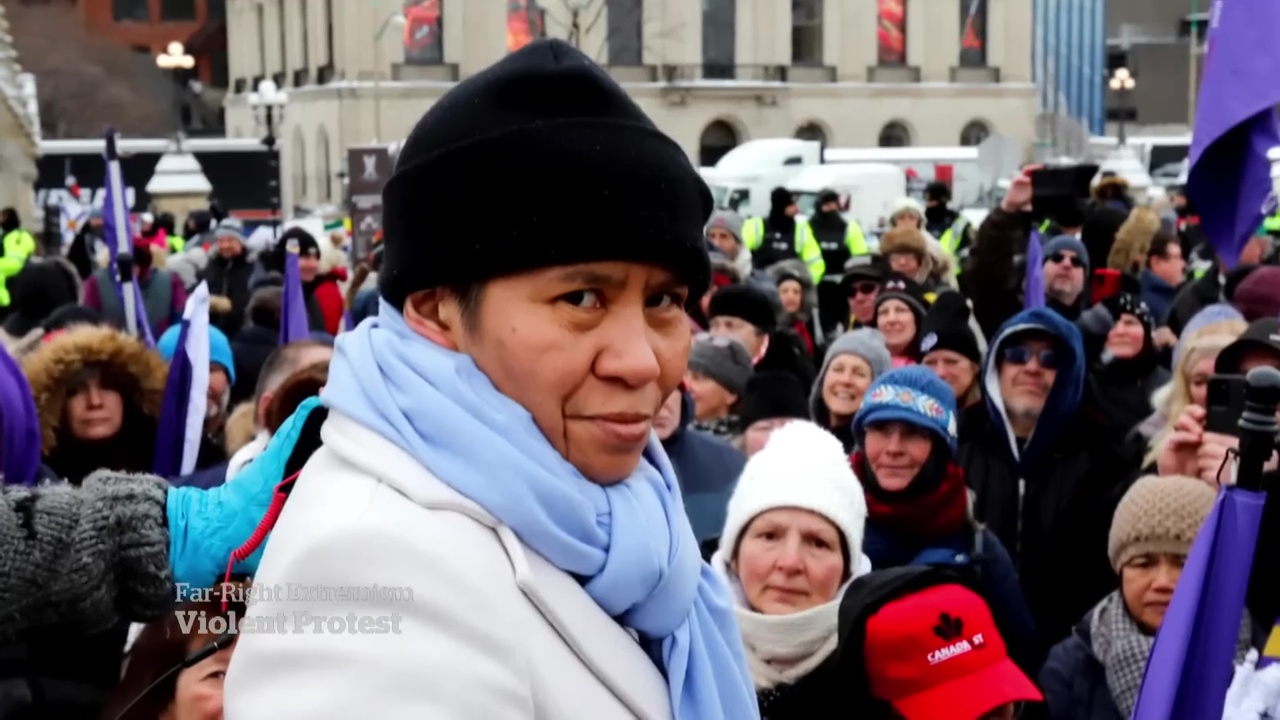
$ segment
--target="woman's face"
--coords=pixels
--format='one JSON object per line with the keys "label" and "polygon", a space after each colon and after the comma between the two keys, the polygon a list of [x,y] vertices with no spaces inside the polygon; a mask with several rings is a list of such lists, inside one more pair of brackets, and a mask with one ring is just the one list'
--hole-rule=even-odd
{"label": "woman's face", "polygon": [[730,259],[736,258],[741,245],[737,237],[727,230],[719,227],[712,227],[707,230],[707,237],[716,248],[720,252]]}
{"label": "woman's face", "polygon": [[1189,367],[1189,375],[1187,379],[1190,397],[1192,402],[1201,407],[1207,407],[1207,386],[1209,379],[1213,376],[1217,353],[1211,356],[1198,359]]}
{"label": "woman's face", "polygon": [[695,409],[695,419],[700,421],[717,419],[728,415],[738,397],[730,392],[714,380],[700,373],[691,370],[686,372],[684,378],[686,387],[693,398]]}
{"label": "woman's face", "polygon": [[318,254],[300,254],[298,265],[300,282],[307,283],[313,281],[319,273],[320,259]]}
{"label": "woman's face", "polygon": [[218,365],[210,365],[209,384],[207,394],[207,413],[211,417],[223,411],[222,403],[230,388],[230,382],[229,377],[225,369]]}
{"label": "woman's face", "polygon": [[783,310],[788,313],[793,313],[797,312],[801,309],[803,300],[803,289],[800,283],[795,280],[785,280],[778,285],[778,289],[781,303]]}
{"label": "woman's face", "polygon": [[863,398],[873,379],[872,369],[865,359],[855,355],[843,354],[834,358],[822,382],[821,391],[822,398],[832,416],[832,422],[846,421],[854,415],[861,406]]}
{"label": "woman's face", "polygon": [[877,309],[876,320],[876,326],[884,336],[886,345],[893,355],[903,355],[916,333],[916,324],[915,317],[908,306],[902,301],[895,299],[882,301]]}
{"label": "woman's face", "polygon": [[1167,610],[1186,559],[1185,555],[1161,554],[1138,555],[1121,568],[1120,576],[1122,597],[1131,616],[1145,632],[1154,633],[1159,627]]}
{"label": "woman's face", "polygon": [[1105,345],[1106,349],[1119,359],[1132,359],[1142,352],[1144,344],[1145,329],[1142,323],[1134,316],[1122,313],[1108,334]]}
{"label": "woman's face", "polygon": [[917,230],[921,229],[923,222],[923,218],[911,211],[906,211],[898,214],[894,219],[893,225],[894,229],[913,229]]}
{"label": "woman's face", "polygon": [[756,421],[744,430],[744,454],[749,458],[764,448],[774,431],[792,420],[792,418],[770,418]]}
{"label": "woman's face", "polygon": [[[177,677],[173,700],[160,716],[160,720],[223,720],[223,682],[234,645],[212,655],[199,663],[182,671]],[[197,646],[190,649],[196,651]]]}
{"label": "woman's face", "polygon": [[468,323],[464,323],[459,299],[448,294],[418,293],[408,301],[410,326],[437,342],[453,345],[458,351],[470,356],[500,392],[527,410],[549,443],[586,477],[600,484],[614,484],[632,475],[647,444],[657,410],[678,385],[686,367],[692,339],[688,318],[683,308],[690,289],[667,270],[632,262],[602,262],[553,267],[495,279],[485,284]]}
{"label": "woman's face", "polygon": [[834,600],[841,584],[845,569],[839,531],[828,519],[813,512],[792,508],[776,508],[762,513],[754,518],[743,532],[732,567],[742,586],[747,604],[757,612],[768,615],[785,615],[803,611]]}
{"label": "woman's face", "polygon": [[932,450],[932,437],[929,432],[915,425],[902,422],[871,423],[865,428],[864,449],[867,460],[875,475],[879,485],[884,491],[895,492],[906,489],[915,478],[928,459]]}
{"label": "woman's face", "polygon": [[932,370],[951,387],[957,401],[962,401],[972,387],[977,377],[978,367],[974,362],[959,353],[948,350],[936,350],[927,354],[923,359],[923,364]]}
{"label": "woman's face", "polygon": [[84,441],[96,441],[105,440],[115,436],[121,429],[124,414],[123,399],[118,391],[103,386],[98,377],[92,377],[79,387],[66,399],[66,412],[67,428],[74,438]]}
{"label": "woman's face", "polygon": [[914,254],[908,253],[894,253],[889,256],[889,263],[892,270],[906,277],[915,277],[919,271],[920,267],[920,261]]}

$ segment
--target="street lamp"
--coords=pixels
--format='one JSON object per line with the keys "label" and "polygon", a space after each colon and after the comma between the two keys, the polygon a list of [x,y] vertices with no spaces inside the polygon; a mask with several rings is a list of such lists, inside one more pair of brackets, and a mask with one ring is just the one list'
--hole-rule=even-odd
{"label": "street lamp", "polygon": [[280,90],[274,81],[267,77],[259,82],[256,91],[250,93],[246,102],[254,110],[255,121],[264,126],[267,133],[261,142],[268,149],[275,192],[272,197],[273,221],[273,235],[278,238],[281,219],[281,197],[282,193],[280,155],[277,149],[277,139],[275,134],[276,124],[283,118],[284,108],[288,101],[288,94]]}
{"label": "street lamp", "polygon": [[183,42],[173,41],[168,44],[165,52],[157,55],[155,61],[158,68],[170,74],[174,85],[176,121],[180,132],[183,126],[182,117],[182,84],[181,72],[191,70],[195,65],[195,58],[186,52]]}
{"label": "street lamp", "polygon": [[392,27],[403,28],[406,22],[403,10],[395,10],[386,17],[374,36],[375,61],[376,65],[375,72],[375,101],[374,105],[375,115],[375,135],[374,140],[375,144],[380,142],[382,125],[381,116],[381,81],[384,70],[383,65],[382,40],[387,31]]}
{"label": "street lamp", "polygon": [[1136,86],[1136,81],[1127,67],[1119,67],[1113,73],[1109,81],[1109,86],[1112,91],[1116,92],[1120,100],[1120,104],[1117,109],[1119,117],[1118,138],[1118,145],[1126,145],[1125,123],[1130,110],[1129,101],[1129,95]]}

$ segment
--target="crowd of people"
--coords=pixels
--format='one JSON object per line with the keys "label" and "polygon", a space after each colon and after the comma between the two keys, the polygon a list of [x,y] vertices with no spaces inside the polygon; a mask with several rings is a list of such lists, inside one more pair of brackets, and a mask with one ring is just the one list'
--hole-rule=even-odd
{"label": "crowd of people", "polygon": [[[0,521],[0,718],[349,718],[371,709],[393,717],[731,720],[856,717],[916,720],[1118,720],[1132,716],[1148,658],[1190,549],[1222,486],[1232,482],[1236,437],[1206,428],[1209,378],[1280,364],[1280,276],[1262,232],[1235,258],[1213,257],[1186,196],[1141,205],[1115,177],[1046,217],[1033,210],[1030,166],[977,228],[951,209],[945,184],[899,203],[876,242],[842,218],[839,194],[824,193],[807,220],[781,187],[763,219],[716,208],[695,167],[602,70],[564,42],[538,41],[459,85],[424,115],[404,144],[384,194],[384,238],[352,266],[343,233],[324,239],[291,227],[271,247],[248,248],[241,223],[216,211],[145,218],[134,244],[135,273],[154,343],[131,333],[96,220],[60,256],[30,252],[7,278],[1,340],[26,380],[38,425],[41,464],[35,483],[7,477]],[[203,282],[211,293],[207,409],[196,472],[175,477],[152,476],[164,389],[189,296]],[[543,167],[557,179],[512,196],[501,213],[458,177],[478,161],[517,173]],[[311,338],[279,344],[286,251],[294,243]],[[1278,591],[1256,582],[1239,632],[1238,659],[1261,645],[1280,612]],[[1273,563],[1276,522],[1268,505],[1254,565]],[[1025,279],[1029,243],[1040,243],[1042,299]]]}

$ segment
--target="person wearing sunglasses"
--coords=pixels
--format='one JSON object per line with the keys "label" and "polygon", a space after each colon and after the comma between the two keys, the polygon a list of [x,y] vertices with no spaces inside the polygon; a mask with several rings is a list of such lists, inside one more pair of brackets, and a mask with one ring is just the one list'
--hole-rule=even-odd
{"label": "person wearing sunglasses", "polygon": [[1013,557],[1041,640],[1051,644],[1065,637],[1076,620],[1115,585],[1105,552],[1110,516],[1132,469],[1102,426],[1091,421],[1082,410],[1086,365],[1080,330],[1052,309],[1044,307],[1021,311],[1003,324],[993,338],[982,367],[984,401],[961,411],[957,462],[975,493],[974,516],[990,528]]}
{"label": "person wearing sunglasses", "polygon": [[1044,264],[1043,269],[1044,287],[1047,305],[1069,320],[1075,321],[1080,315],[1087,295],[1084,291],[1090,262],[1089,254],[1084,244],[1074,236],[1059,235],[1046,242],[1043,249]]}
{"label": "person wearing sunglasses", "polygon": [[882,255],[863,255],[853,257],[846,263],[841,283],[848,301],[848,326],[850,330],[862,327],[874,327],[876,308],[876,299],[888,270],[887,262]]}

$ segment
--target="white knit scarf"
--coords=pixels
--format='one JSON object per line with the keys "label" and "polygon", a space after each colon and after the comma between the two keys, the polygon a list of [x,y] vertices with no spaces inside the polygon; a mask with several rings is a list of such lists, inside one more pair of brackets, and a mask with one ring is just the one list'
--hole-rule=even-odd
{"label": "white knit scarf", "polygon": [[[839,589],[832,601],[799,612],[785,615],[766,615],[753,610],[747,605],[741,583],[717,551],[710,564],[720,574],[732,591],[734,610],[741,634],[754,684],[758,691],[795,683],[810,673],[836,650],[838,642],[838,611],[847,583]],[[869,563],[863,555],[856,576],[869,569]]]}

